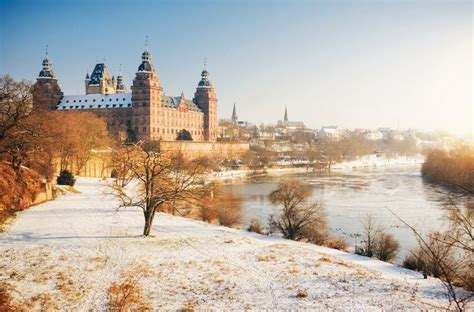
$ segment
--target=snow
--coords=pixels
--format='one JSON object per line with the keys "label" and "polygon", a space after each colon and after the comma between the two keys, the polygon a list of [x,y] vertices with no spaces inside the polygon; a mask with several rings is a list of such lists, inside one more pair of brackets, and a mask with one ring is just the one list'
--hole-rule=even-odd
{"label": "snow", "polygon": [[[338,171],[350,170],[360,168],[371,168],[395,166],[416,165],[422,164],[424,160],[423,155],[411,156],[403,156],[392,158],[374,155],[365,155],[356,160],[338,163],[331,166],[331,170]],[[280,175],[292,173],[305,173],[311,171],[311,168],[301,167],[287,167],[285,168],[268,168],[260,170],[230,170],[213,173],[209,175],[209,179],[228,180],[244,178],[252,174],[259,174]],[[299,161],[294,161],[294,164],[303,164]]]}
{"label": "snow", "polygon": [[392,166],[409,165],[413,165],[422,164],[425,158],[421,155],[413,156],[402,156],[394,158],[390,158],[382,156],[374,155],[366,155],[356,160],[352,161],[337,163],[331,167],[332,170],[343,169],[362,168],[379,167]]}
{"label": "snow", "polygon": [[[42,293],[52,296],[52,309],[71,310],[106,310],[108,288],[126,272],[133,272],[134,267],[148,267],[150,272],[141,278],[138,285],[153,308],[157,310],[175,310],[191,306],[199,310],[287,309],[382,310],[430,309],[434,306],[447,307],[444,290],[436,278],[423,279],[420,274],[386,263],[310,244],[300,243],[223,227],[161,213],[156,216],[151,237],[140,237],[144,220],[141,211],[136,209],[116,210],[117,203],[107,187],[107,181],[90,178],[79,178],[76,187],[81,193],[71,193],[20,213],[7,231],[0,236],[0,279],[16,289],[10,293],[18,301],[29,300]],[[299,291],[307,292],[307,298],[296,297]]]}
{"label": "snow", "polygon": [[132,93],[118,93],[114,94],[98,94],[76,95],[65,95],[57,105],[57,110],[74,109],[79,109],[116,108],[130,108],[132,105]]}

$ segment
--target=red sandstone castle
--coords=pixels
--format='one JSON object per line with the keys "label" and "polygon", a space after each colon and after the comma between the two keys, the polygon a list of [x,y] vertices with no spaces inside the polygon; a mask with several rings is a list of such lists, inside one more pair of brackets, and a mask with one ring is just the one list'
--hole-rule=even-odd
{"label": "red sandstone castle", "polygon": [[183,129],[190,133],[194,141],[215,141],[217,137],[217,100],[214,88],[209,80],[207,70],[203,69],[193,100],[185,99],[184,95],[174,97],[165,95],[152,62],[149,50],[142,53],[142,61],[138,68],[129,93],[121,73],[116,78],[111,76],[105,63],[100,63],[96,65],[91,75],[87,74],[85,81],[85,95],[64,95],[60,87],[47,55],[42,64],[43,68],[38,77],[34,89],[34,101],[54,110],[65,111],[75,110],[92,112],[106,118],[109,131],[119,139],[157,140],[174,141]]}

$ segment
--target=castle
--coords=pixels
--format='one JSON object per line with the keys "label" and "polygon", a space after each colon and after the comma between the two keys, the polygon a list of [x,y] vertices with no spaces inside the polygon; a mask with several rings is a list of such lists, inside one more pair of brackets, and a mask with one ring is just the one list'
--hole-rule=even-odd
{"label": "castle", "polygon": [[60,111],[84,111],[91,112],[105,118],[109,132],[121,141],[130,140],[152,140],[175,141],[182,130],[188,131],[194,141],[216,141],[217,135],[217,100],[215,90],[210,81],[208,71],[204,68],[192,100],[186,99],[183,93],[179,96],[168,96],[164,92],[151,58],[151,54],[147,49],[143,54],[129,93],[121,72],[117,77],[111,76],[105,63],[97,63],[91,75],[87,74],[85,80],[85,95],[64,95],[59,85],[47,54],[42,63],[42,69],[33,88],[33,98],[35,105],[41,105],[49,109]]}

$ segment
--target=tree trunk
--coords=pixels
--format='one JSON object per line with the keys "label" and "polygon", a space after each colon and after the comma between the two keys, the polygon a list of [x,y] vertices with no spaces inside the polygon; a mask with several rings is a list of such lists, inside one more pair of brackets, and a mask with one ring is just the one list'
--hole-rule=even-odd
{"label": "tree trunk", "polygon": [[145,236],[149,236],[151,230],[156,208],[151,211],[149,212],[144,212],[145,222],[145,224],[143,234]]}

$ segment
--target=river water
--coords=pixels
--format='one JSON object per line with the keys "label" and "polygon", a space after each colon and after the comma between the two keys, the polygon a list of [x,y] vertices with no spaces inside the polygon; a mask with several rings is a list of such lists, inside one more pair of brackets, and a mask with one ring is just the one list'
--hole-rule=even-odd
{"label": "river water", "polygon": [[398,216],[424,233],[444,227],[445,212],[443,208],[447,196],[444,190],[424,182],[420,173],[420,165],[406,165],[402,166],[378,168],[325,173],[291,174],[276,176],[265,176],[225,185],[225,190],[241,196],[243,200],[244,216],[241,227],[246,229],[252,219],[258,219],[263,225],[267,226],[269,216],[280,209],[269,201],[268,196],[277,186],[279,181],[285,178],[295,178],[313,187],[313,196],[312,200],[320,202],[327,212],[329,235],[334,238],[343,238],[352,248],[362,240],[358,235],[362,233],[361,219],[368,213],[374,215],[382,226],[399,240],[401,247],[397,260],[400,261],[410,249],[416,248],[417,242],[413,235],[390,211],[394,212]]}

